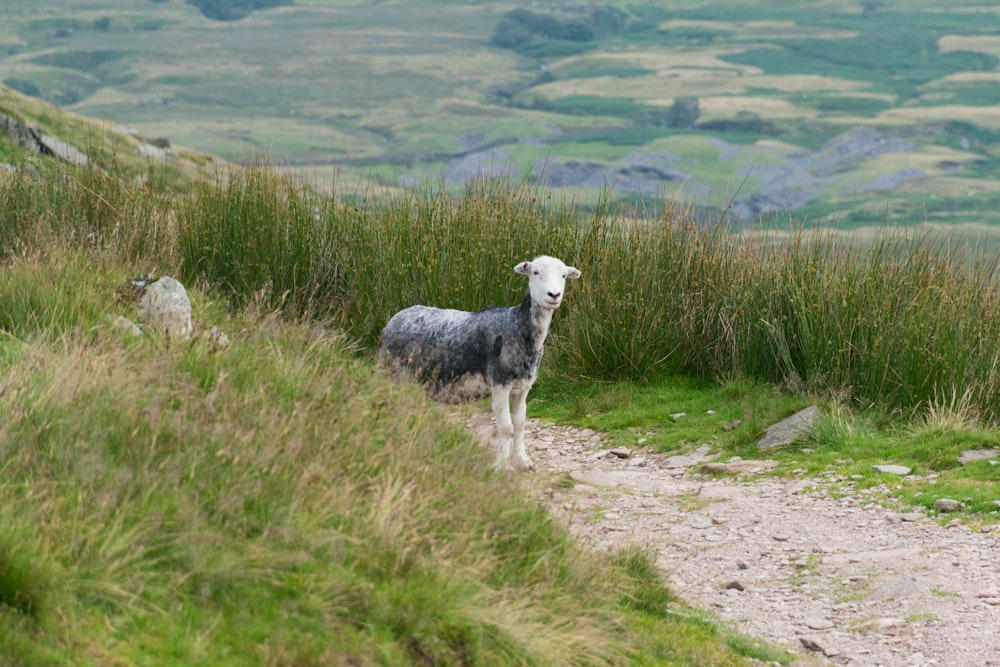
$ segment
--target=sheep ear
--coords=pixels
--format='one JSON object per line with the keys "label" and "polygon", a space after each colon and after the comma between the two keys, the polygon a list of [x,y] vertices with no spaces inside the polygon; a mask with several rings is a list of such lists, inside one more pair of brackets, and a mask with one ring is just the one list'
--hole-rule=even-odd
{"label": "sheep ear", "polygon": [[579,279],[582,275],[580,271],[574,267],[567,267],[567,277],[575,279]]}
{"label": "sheep ear", "polygon": [[525,261],[514,267],[514,272],[525,275],[530,275],[531,269],[531,261]]}

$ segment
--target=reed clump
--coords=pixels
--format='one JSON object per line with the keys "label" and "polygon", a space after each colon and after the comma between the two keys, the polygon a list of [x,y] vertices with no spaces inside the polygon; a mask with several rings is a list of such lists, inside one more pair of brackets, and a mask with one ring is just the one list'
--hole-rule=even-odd
{"label": "reed clump", "polygon": [[859,405],[877,404],[889,410],[921,410],[940,395],[963,394],[987,422],[1000,415],[995,341],[999,332],[996,260],[951,238],[886,227],[870,238],[799,227],[779,232],[705,223],[688,210],[665,206],[654,216],[605,201],[586,211],[529,185],[502,180],[476,181],[456,195],[434,187],[336,198],[285,177],[268,164],[254,164],[220,178],[200,182],[192,193],[172,196],[122,187],[110,179],[66,190],[8,177],[0,193],[6,204],[0,227],[11,231],[42,227],[120,249],[127,257],[156,256],[186,280],[198,280],[237,305],[254,302],[336,326],[368,348],[375,346],[380,329],[394,312],[415,302],[468,310],[520,301],[525,287],[511,269],[516,262],[542,253],[558,256],[581,269],[585,279],[574,284],[554,326],[544,373],[599,380],[638,379],[679,373],[704,378],[741,376],[844,394]]}

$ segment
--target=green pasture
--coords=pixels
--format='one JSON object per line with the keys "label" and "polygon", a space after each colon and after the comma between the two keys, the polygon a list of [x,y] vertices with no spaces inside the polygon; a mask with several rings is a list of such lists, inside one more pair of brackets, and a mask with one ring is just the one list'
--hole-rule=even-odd
{"label": "green pasture", "polygon": [[[694,191],[710,193],[693,204],[713,209],[739,186],[740,197],[767,194],[753,178],[734,185],[732,170],[755,164],[779,164],[788,157],[765,150],[750,150],[736,162],[723,162],[703,145],[710,137],[747,147],[771,140],[806,152],[854,126],[865,125],[914,141],[913,162],[932,165],[922,186],[929,196],[948,197],[954,179],[995,179],[994,172],[969,167],[975,160],[991,160],[999,142],[979,139],[999,128],[1000,48],[991,40],[1000,30],[1000,16],[987,2],[966,0],[942,6],[933,2],[769,1],[704,5],[698,2],[605,3],[629,16],[627,24],[582,43],[537,36],[527,54],[491,45],[494,30],[511,10],[520,9],[568,22],[590,16],[577,9],[553,14],[524,0],[495,3],[382,2],[299,0],[293,6],[256,12],[237,22],[213,22],[185,2],[145,3],[140,12],[132,1],[39,4],[12,0],[0,38],[0,81],[93,117],[241,161],[265,154],[279,162],[341,162],[345,173],[387,183],[395,173],[417,181],[437,181],[441,152],[458,154],[473,147],[468,137],[518,139],[508,150],[521,170],[537,159],[601,161],[612,169],[623,154],[660,151],[665,142],[682,158]],[[698,123],[716,124],[710,129],[670,126],[669,112],[676,99],[699,98]],[[934,165],[935,146],[944,142],[962,152],[967,171],[948,173]],[[886,162],[873,162],[838,175],[838,182],[862,184],[888,174]],[[895,208],[910,195],[904,185],[866,195],[875,208]],[[839,211],[844,194],[835,189],[819,193],[807,210]],[[989,196],[975,197],[983,224],[999,220]],[[592,193],[580,191],[581,201],[593,202]]]}

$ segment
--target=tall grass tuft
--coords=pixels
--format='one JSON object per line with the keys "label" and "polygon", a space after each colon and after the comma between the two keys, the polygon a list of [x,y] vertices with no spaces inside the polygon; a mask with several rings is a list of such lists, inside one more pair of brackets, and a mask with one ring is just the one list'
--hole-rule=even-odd
{"label": "tall grass tuft", "polygon": [[0,175],[0,259],[29,250],[43,250],[55,242],[96,249],[107,249],[125,260],[158,258],[164,264],[173,263],[174,236],[168,212],[176,194],[161,187],[152,171],[144,178],[133,178],[95,169],[66,167],[37,174],[23,170],[13,175]]}
{"label": "tall grass tuft", "polygon": [[549,208],[539,192],[504,181],[481,181],[470,184],[460,197],[430,189],[398,192],[379,197],[364,195],[355,200],[335,200],[282,178],[271,167],[257,163],[218,183],[203,183],[197,197],[182,205],[179,217],[179,243],[183,274],[197,277],[231,295],[235,303],[244,303],[259,290],[273,306],[286,305],[298,312],[321,316],[345,328],[367,344],[372,344],[392,312],[417,302],[469,310],[522,299],[522,286],[512,270],[517,262],[563,244],[578,216],[568,207]]}
{"label": "tall grass tuft", "polygon": [[706,378],[746,376],[775,383],[787,382],[850,397],[854,403],[907,412],[925,410],[943,395],[969,395],[969,407],[986,423],[1000,416],[1000,358],[993,349],[1000,332],[996,261],[939,237],[886,228],[871,238],[797,228],[781,231],[704,224],[689,210],[665,206],[656,216],[603,201],[588,211],[551,198],[547,191],[502,179],[473,181],[458,195],[433,187],[334,198],[283,176],[269,164],[258,163],[197,185],[192,195],[173,195],[97,173],[73,176],[67,183],[14,176],[0,182],[0,220],[6,256],[38,242],[38,229],[138,261],[171,267],[184,282],[198,281],[240,306],[253,302],[299,317],[332,324],[370,349],[392,313],[415,303],[470,310],[521,301],[526,286],[510,269],[519,261],[544,252],[581,268],[584,280],[573,283],[553,326],[543,373],[598,380],[641,379],[677,373]]}

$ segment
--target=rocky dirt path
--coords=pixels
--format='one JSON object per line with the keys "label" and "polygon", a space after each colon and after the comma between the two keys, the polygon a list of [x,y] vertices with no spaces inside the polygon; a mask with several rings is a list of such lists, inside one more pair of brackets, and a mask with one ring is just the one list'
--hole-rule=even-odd
{"label": "rocky dirt path", "polygon": [[[975,530],[956,522],[944,526],[922,514],[885,507],[888,487],[851,492],[852,484],[832,471],[814,478],[778,478],[758,474],[767,464],[742,461],[743,474],[716,476],[703,473],[701,465],[712,457],[707,445],[683,457],[634,452],[626,459],[611,454],[595,432],[531,421],[526,426],[527,449],[535,461],[540,496],[583,543],[601,551],[635,543],[655,549],[675,591],[695,606],[710,609],[741,631],[795,651],[804,664],[973,667],[1000,665],[1000,530]],[[488,438],[489,414],[466,417],[468,425]],[[828,492],[834,484],[848,495],[836,499]]]}

